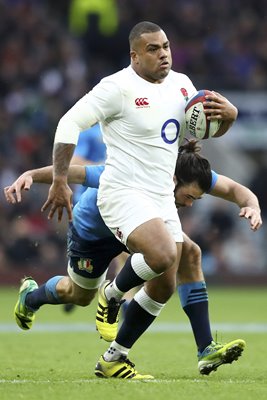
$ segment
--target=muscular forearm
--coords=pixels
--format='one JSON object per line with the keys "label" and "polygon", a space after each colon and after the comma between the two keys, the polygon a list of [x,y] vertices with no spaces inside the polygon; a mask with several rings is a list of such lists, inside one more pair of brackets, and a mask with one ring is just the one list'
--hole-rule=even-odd
{"label": "muscular forearm", "polygon": [[230,128],[233,124],[237,118],[238,114],[238,111],[236,107],[234,106],[232,106],[231,113],[229,113],[228,119],[224,119],[221,123],[219,129],[214,136],[215,137],[219,137],[224,135]]}
{"label": "muscular forearm", "polygon": [[227,177],[222,175],[218,175],[217,181],[214,187],[209,194],[237,204],[240,208],[245,207],[250,207],[258,210],[260,209],[258,199],[257,197],[250,189]]}
{"label": "muscular forearm", "polygon": [[239,189],[238,190],[234,190],[234,194],[233,198],[236,200],[234,201],[240,208],[245,207],[249,207],[255,210],[260,211],[260,207],[259,204],[258,199],[254,193],[252,192],[247,188],[240,185]]}
{"label": "muscular forearm", "polygon": [[257,231],[262,225],[261,212],[259,204],[257,197],[251,190],[244,186],[224,176],[219,175],[216,183],[214,189],[209,193],[217,197],[219,197],[232,202],[239,206],[240,210],[239,215],[240,217],[245,218],[250,221],[250,226],[253,231]]}
{"label": "muscular forearm", "polygon": [[52,164],[51,166],[49,166],[25,172],[25,175],[29,174],[32,178],[33,182],[38,183],[44,183],[51,184],[52,182],[53,168]]}
{"label": "muscular forearm", "polygon": [[237,204],[240,208],[245,207],[249,207],[254,209],[260,211],[260,208],[258,200],[256,196],[251,190],[244,186],[233,181],[228,179],[229,182],[234,182],[234,184],[229,184],[229,186],[222,189],[220,188],[216,188],[210,193],[217,197],[223,198],[223,199]]}
{"label": "muscular forearm", "polygon": [[234,121],[234,120],[230,121],[222,121],[218,130],[214,135],[214,137],[219,137],[224,135],[230,128],[233,125]]}
{"label": "muscular forearm", "polygon": [[[24,174],[26,174],[30,175],[35,183],[44,183],[51,184],[52,182],[53,170],[53,165],[33,170],[28,171]],[[69,168],[67,179],[68,179],[68,183],[83,184],[85,180],[86,175],[84,166],[76,165],[71,165]]]}
{"label": "muscular forearm", "polygon": [[237,118],[238,114],[238,109],[226,98],[219,93],[215,92],[214,91],[215,98],[218,103],[217,104],[212,103],[210,104],[214,104],[214,109],[215,110],[211,109],[211,113],[213,117],[218,118],[221,122],[220,126],[214,137],[219,137],[225,134],[230,128]]}
{"label": "muscular forearm", "polygon": [[53,180],[55,181],[60,180],[64,180],[67,182],[68,171],[70,163],[70,161],[74,152],[75,144],[69,144],[56,142],[54,145],[53,152]]}

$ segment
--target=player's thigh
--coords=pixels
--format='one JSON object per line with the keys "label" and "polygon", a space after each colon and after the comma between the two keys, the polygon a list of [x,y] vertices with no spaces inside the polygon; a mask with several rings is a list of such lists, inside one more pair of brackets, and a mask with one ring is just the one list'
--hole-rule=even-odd
{"label": "player's thigh", "polygon": [[109,237],[99,240],[86,240],[80,237],[73,226],[68,230],[68,254],[69,258],[68,267],[68,275],[75,284],[84,289],[97,289],[105,278],[107,270],[112,260],[123,251],[127,248],[112,235]]}
{"label": "player's thigh", "polygon": [[160,273],[171,267],[177,257],[176,242],[183,242],[182,229],[175,205],[173,195],[160,196],[155,194],[146,193],[132,188],[124,188],[116,191],[112,189],[108,191],[109,196],[98,200],[99,209],[104,220],[116,237],[123,243],[127,245],[128,249],[132,252],[143,254],[146,262],[155,272]]}
{"label": "player's thigh", "polygon": [[160,261],[164,264],[172,265],[175,261],[177,256],[177,252],[176,245],[175,241],[162,219],[158,218],[155,218],[144,223],[136,228],[128,237],[127,246],[131,251],[135,252],[139,252],[143,254],[146,261],[151,266]]}
{"label": "player's thigh", "polygon": [[174,243],[183,241],[182,231],[180,222],[176,209],[173,195],[160,196],[155,194],[146,193],[133,188],[124,188],[116,190],[107,190],[104,197],[98,198],[98,204],[100,212],[106,224],[118,239],[128,247],[131,251],[138,252],[142,252],[153,244],[158,245],[162,248],[165,247],[160,242],[164,241],[167,246],[167,252],[174,248]]}

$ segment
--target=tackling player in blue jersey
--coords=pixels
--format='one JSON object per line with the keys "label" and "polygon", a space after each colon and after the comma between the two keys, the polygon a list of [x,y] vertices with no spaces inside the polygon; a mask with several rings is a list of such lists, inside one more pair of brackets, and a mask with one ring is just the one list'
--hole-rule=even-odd
{"label": "tackling player in blue jersey", "polygon": [[[68,272],[69,276],[55,276],[38,288],[37,282],[30,278],[24,280],[20,289],[19,299],[15,308],[16,321],[22,329],[30,329],[36,313],[39,307],[45,304],[53,304],[72,303],[84,306],[89,304],[95,295],[97,288],[105,277],[106,270],[111,259],[122,251],[127,251],[126,247],[119,242],[103,222],[96,203],[99,178],[104,166],[93,166],[87,167],[71,166],[69,172],[69,182],[81,183],[85,186],[93,186],[83,194],[73,210],[73,221],[70,225],[68,236],[68,253],[69,257]],[[199,354],[199,371],[203,374],[207,374],[217,369],[219,365],[231,362],[239,357],[245,345],[242,340],[237,340],[224,345],[214,342],[211,333],[208,312],[208,297],[204,278],[201,267],[201,253],[199,247],[184,233],[183,249],[178,271],[178,291],[183,309],[189,317],[195,338]],[[177,207],[190,206],[206,192],[236,203],[240,208],[239,216],[249,218],[251,229],[256,230],[261,226],[260,210],[256,196],[247,188],[228,178],[211,171],[208,161],[198,154],[200,148],[194,140],[181,147],[177,163],[176,172],[175,200]],[[153,321],[158,314],[156,308],[153,314],[144,310],[143,315],[145,323],[141,324],[140,320],[135,328],[134,306],[142,292],[142,288],[134,298],[130,306],[130,311],[127,310],[125,320],[116,339],[118,343],[130,349],[135,342]],[[12,203],[21,202],[21,189],[29,190],[33,182],[51,183],[52,167],[47,167],[26,172],[21,176],[10,186],[5,189],[6,200]],[[149,294],[157,288],[159,278],[165,283],[169,281],[162,276],[145,284],[145,289]],[[96,374],[108,377],[113,376],[114,372],[103,371],[103,359],[101,368],[96,367]],[[135,369],[131,367],[132,376],[138,376]]]}

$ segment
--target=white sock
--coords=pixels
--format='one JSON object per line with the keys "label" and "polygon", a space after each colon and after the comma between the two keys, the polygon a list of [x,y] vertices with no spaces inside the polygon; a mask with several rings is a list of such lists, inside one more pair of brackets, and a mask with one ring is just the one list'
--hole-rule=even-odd
{"label": "white sock", "polygon": [[105,361],[109,362],[118,360],[122,355],[125,356],[127,356],[129,352],[130,349],[127,348],[118,344],[116,341],[113,341],[110,346],[108,350],[104,353],[103,357]]}
{"label": "white sock", "polygon": [[118,301],[123,297],[124,293],[119,290],[116,284],[115,279],[105,288],[105,293],[107,300],[111,300],[109,299],[114,298]]}
{"label": "white sock", "polygon": [[[153,271],[146,263],[142,254],[140,253],[136,253],[132,255],[131,260],[131,267],[135,274],[143,280],[146,281],[150,280],[156,277],[161,275],[161,273],[159,274]],[[116,283],[116,278],[115,278],[112,283],[105,288],[105,293],[107,300],[109,300],[113,297],[114,298],[118,301],[123,297],[124,293],[124,292],[120,291],[117,286]]]}
{"label": "white sock", "polygon": [[145,281],[148,281],[156,277],[161,275],[161,273],[157,273],[151,269],[151,267],[145,262],[143,254],[139,253],[135,253],[132,255],[131,262],[132,268],[135,273],[142,279]]}
{"label": "white sock", "polygon": [[166,303],[160,303],[150,298],[145,291],[144,287],[143,287],[135,294],[134,299],[140,306],[141,307],[150,314],[157,317],[160,313]]}

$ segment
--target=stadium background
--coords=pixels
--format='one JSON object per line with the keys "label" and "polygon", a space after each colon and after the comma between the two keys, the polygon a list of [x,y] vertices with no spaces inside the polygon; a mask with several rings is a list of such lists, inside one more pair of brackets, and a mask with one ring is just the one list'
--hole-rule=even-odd
{"label": "stadium background", "polygon": [[[104,76],[128,65],[128,33],[132,26],[140,20],[150,20],[161,25],[171,41],[174,69],[188,74],[198,89],[205,88],[219,91],[227,96],[239,109],[238,122],[224,138],[203,142],[203,153],[207,155],[216,171],[229,176],[250,187],[259,197],[264,222],[267,214],[267,42],[266,5],[264,0],[225,0],[219,3],[212,0],[115,0],[37,0],[0,0],[0,189],[0,285],[17,285],[19,278],[25,274],[31,274],[37,279],[44,279],[56,273],[64,273],[66,262],[66,223],[49,222],[40,209],[47,196],[48,187],[37,185],[25,196],[22,204],[16,207],[6,204],[3,195],[3,187],[9,184],[23,171],[50,164],[55,129],[60,116],[78,99]],[[267,272],[266,225],[257,233],[251,232],[246,221],[239,220],[237,207],[208,196],[191,209],[181,211],[184,230],[199,243],[203,251],[203,267],[208,282],[220,284],[267,284]]]}

